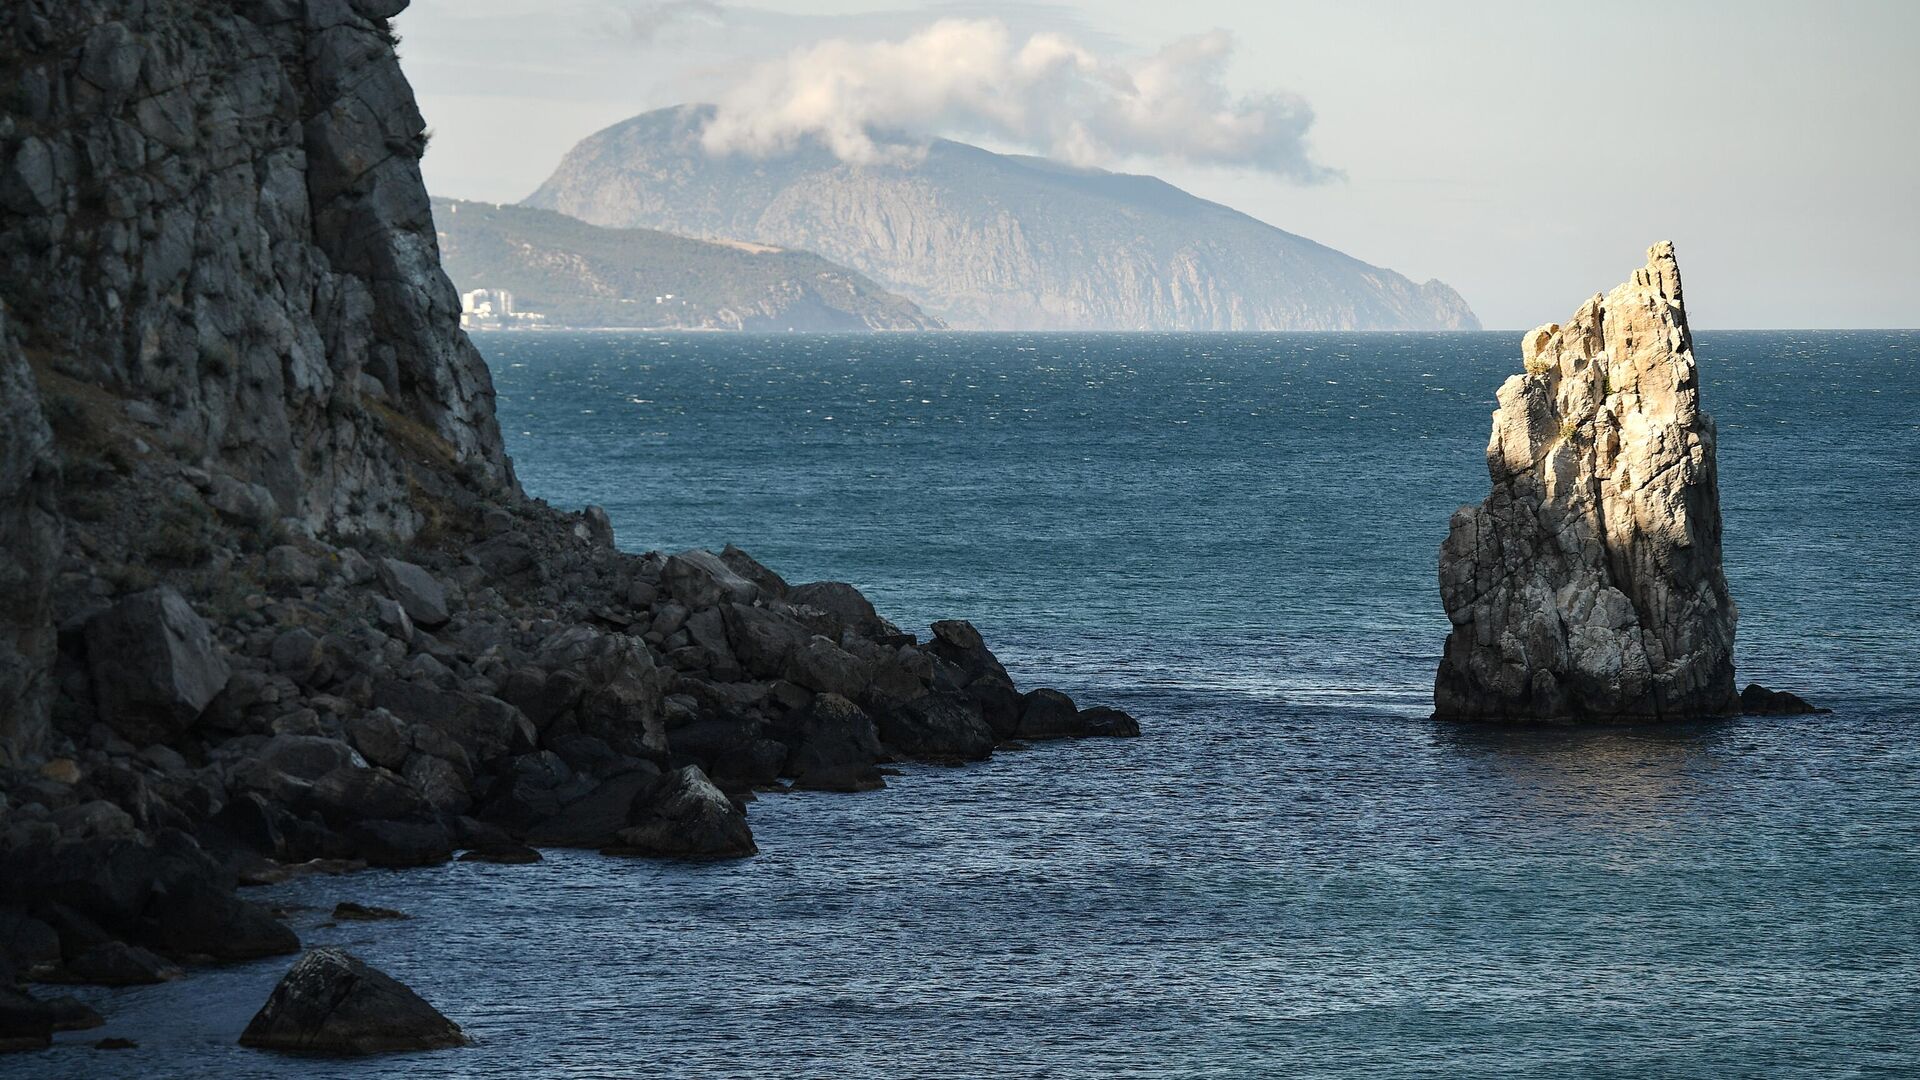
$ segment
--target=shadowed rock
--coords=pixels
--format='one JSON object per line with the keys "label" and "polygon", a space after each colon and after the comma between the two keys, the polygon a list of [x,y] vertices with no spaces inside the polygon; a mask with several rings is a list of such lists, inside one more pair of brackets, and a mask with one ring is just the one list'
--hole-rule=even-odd
{"label": "shadowed rock", "polygon": [[280,982],[241,1035],[239,1044],[254,1048],[327,1055],[359,1055],[463,1046],[470,1041],[463,1031],[406,986],[343,950],[321,947],[305,954]]}
{"label": "shadowed rock", "polygon": [[1565,326],[1542,326],[1522,338],[1523,370],[1500,387],[1487,461],[1494,489],[1483,504],[1458,510],[1440,554],[1440,592],[1453,627],[1436,680],[1435,715],[1463,719],[1679,719],[1737,713],[1732,660],[1736,612],[1723,575],[1713,420],[1701,409],[1699,383],[1673,246],[1661,242],[1629,282],[1586,302]]}
{"label": "shadowed rock", "polygon": [[213,639],[209,626],[176,590],[164,587],[133,595],[92,619],[87,625],[86,638],[94,688],[102,716],[118,732],[138,744],[178,735],[200,714],[226,684],[231,670]]}
{"label": "shadowed rock", "polygon": [[1740,707],[1743,714],[1753,716],[1805,715],[1827,713],[1832,710],[1815,706],[1799,696],[1790,692],[1772,690],[1756,683],[1751,683],[1740,693]]}

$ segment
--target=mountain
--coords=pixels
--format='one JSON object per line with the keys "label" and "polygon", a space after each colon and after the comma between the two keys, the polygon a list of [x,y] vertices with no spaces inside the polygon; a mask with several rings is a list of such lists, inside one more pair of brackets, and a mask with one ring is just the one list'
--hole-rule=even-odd
{"label": "mountain", "polygon": [[519,309],[544,314],[551,326],[830,331],[939,329],[943,324],[863,275],[809,253],[746,243],[702,241],[650,229],[602,228],[547,210],[434,198],[433,209],[445,269],[461,291],[486,288],[510,290]]}
{"label": "mountain", "polygon": [[525,205],[549,209],[604,226],[656,228],[695,236],[744,240],[809,250],[863,272],[956,327],[970,329],[1141,329],[1186,330],[1478,329],[1478,321],[1458,294],[1438,280],[1419,284],[1155,179],[996,153],[953,141],[937,141],[912,165],[851,165],[815,144],[774,159],[708,155],[698,143],[710,106],[684,106],[643,114],[592,135],[575,146]]}

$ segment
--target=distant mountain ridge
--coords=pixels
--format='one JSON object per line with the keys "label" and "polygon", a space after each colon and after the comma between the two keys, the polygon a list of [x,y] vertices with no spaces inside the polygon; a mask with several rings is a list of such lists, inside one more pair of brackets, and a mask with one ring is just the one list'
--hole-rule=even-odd
{"label": "distant mountain ridge", "polygon": [[710,242],[647,229],[603,228],[551,211],[435,197],[431,203],[445,271],[461,291],[482,288],[510,290],[521,310],[542,313],[551,325],[594,328],[844,331],[940,329],[943,325],[908,300],[888,292],[863,275],[807,252],[737,243]]}
{"label": "distant mountain ridge", "polygon": [[1479,323],[1460,295],[1439,280],[1419,284],[1150,177],[1074,167],[1044,159],[999,154],[953,141],[934,141],[921,161],[907,165],[850,165],[815,144],[774,159],[709,156],[698,143],[710,106],[684,106],[642,114],[592,135],[575,146],[525,205],[553,210],[604,226],[644,226],[693,236],[747,240],[805,249],[863,272],[957,328],[1219,330],[1479,329]]}

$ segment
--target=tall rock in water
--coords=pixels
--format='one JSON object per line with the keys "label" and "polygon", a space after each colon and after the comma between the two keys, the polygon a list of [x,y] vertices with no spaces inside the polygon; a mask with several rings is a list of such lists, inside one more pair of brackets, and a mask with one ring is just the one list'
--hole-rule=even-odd
{"label": "tall rock in water", "polygon": [[1457,719],[1676,719],[1737,713],[1732,654],[1737,614],[1723,575],[1713,420],[1700,407],[1698,377],[1673,247],[1664,241],[1649,250],[1648,265],[1610,293],[1587,300],[1566,326],[1544,325],[1522,338],[1524,368],[1501,387],[1487,456],[1493,491],[1483,504],[1456,511],[1440,554],[1440,593],[1453,626],[1435,683],[1436,716]]}

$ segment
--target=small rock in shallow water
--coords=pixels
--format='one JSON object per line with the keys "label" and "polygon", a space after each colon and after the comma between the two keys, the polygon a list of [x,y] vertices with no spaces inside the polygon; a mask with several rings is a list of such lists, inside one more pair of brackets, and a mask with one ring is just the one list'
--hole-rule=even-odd
{"label": "small rock in shallow water", "polygon": [[461,1029],[407,987],[344,950],[321,947],[305,954],[279,983],[238,1040],[242,1046],[315,1054],[356,1055],[453,1047],[471,1042]]}
{"label": "small rock in shallow water", "polygon": [[138,1043],[130,1039],[114,1037],[110,1037],[96,1041],[93,1045],[95,1049],[106,1050],[113,1050],[134,1049],[138,1047]]}
{"label": "small rock in shallow water", "polygon": [[463,853],[458,857],[460,862],[481,862],[501,864],[528,864],[543,861],[543,856],[534,848],[515,845],[470,850]]}
{"label": "small rock in shallow water", "polygon": [[363,905],[349,901],[344,901],[337,904],[332,913],[332,918],[337,920],[362,921],[404,920],[412,917],[397,910],[377,906]]}
{"label": "small rock in shallow water", "polygon": [[1124,711],[1108,707],[1095,707],[1081,711],[1079,715],[1084,727],[1085,735],[1091,737],[1137,737],[1142,733],[1137,720]]}
{"label": "small rock in shallow water", "polygon": [[1829,713],[1830,709],[1817,707],[1791,692],[1775,691],[1755,683],[1750,683],[1740,694],[1741,711],[1744,715],[1763,716],[1803,715]]}

